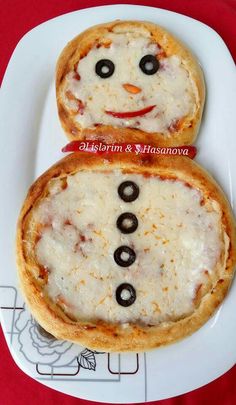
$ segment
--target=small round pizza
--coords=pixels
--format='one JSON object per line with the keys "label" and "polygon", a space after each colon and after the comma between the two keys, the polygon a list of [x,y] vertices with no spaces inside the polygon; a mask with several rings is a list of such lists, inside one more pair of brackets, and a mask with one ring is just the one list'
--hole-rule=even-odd
{"label": "small round pizza", "polygon": [[95,26],[85,31],[69,42],[62,52],[57,63],[56,76],[56,92],[59,117],[62,125],[67,135],[70,140],[82,140],[86,139],[103,141],[107,143],[128,141],[147,143],[157,146],[171,146],[191,144],[197,135],[201,120],[205,96],[205,91],[203,75],[200,67],[197,61],[190,51],[178,40],[163,28],[152,23],[135,21],[116,21],[109,23]]}
{"label": "small round pizza", "polygon": [[56,338],[68,340],[96,350],[113,351],[142,351],[171,343],[181,339],[197,330],[210,318],[225,296],[232,281],[236,259],[236,242],[234,218],[229,204],[220,188],[209,174],[187,157],[171,156],[145,156],[129,154],[109,154],[102,156],[77,152],[67,156],[49,169],[32,185],[25,200],[18,222],[17,249],[20,285],[29,308],[40,325]]}

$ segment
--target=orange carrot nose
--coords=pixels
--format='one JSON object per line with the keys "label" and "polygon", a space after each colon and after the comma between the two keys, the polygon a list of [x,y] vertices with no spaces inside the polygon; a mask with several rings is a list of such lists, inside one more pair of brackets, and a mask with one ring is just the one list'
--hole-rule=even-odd
{"label": "orange carrot nose", "polygon": [[140,93],[142,90],[140,88],[129,83],[126,83],[122,85],[125,90],[130,93],[135,94]]}

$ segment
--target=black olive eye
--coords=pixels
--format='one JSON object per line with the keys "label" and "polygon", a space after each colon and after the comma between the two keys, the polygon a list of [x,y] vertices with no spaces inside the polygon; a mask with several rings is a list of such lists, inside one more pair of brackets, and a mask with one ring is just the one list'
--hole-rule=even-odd
{"label": "black olive eye", "polygon": [[114,255],[114,259],[117,264],[122,267],[127,267],[133,264],[136,258],[136,254],[135,254],[134,250],[127,246],[121,246],[115,250]]}
{"label": "black olive eye", "polygon": [[121,183],[118,189],[118,193],[121,199],[126,202],[131,202],[137,199],[139,195],[139,188],[137,184],[131,181],[126,181],[122,183]]}
{"label": "black olive eye", "polygon": [[135,232],[138,226],[138,221],[137,217],[133,214],[128,212],[121,214],[118,218],[116,223],[117,227],[121,232],[125,234],[129,234]]}
{"label": "black olive eye", "polygon": [[130,306],[131,305],[135,302],[136,298],[136,292],[133,286],[127,283],[123,283],[117,288],[116,293],[116,299],[119,305],[126,307]]}
{"label": "black olive eye", "polygon": [[147,75],[152,75],[156,73],[158,71],[159,67],[159,62],[154,55],[145,55],[140,61],[139,66],[143,73],[144,73]]}
{"label": "black olive eye", "polygon": [[111,60],[107,59],[101,59],[101,60],[97,62],[95,68],[96,74],[102,78],[106,78],[110,77],[114,73],[115,67],[114,63]]}

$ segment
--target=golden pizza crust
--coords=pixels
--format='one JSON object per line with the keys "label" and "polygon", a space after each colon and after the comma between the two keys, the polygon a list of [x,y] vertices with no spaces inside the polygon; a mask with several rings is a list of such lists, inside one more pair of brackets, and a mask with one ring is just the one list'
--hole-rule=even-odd
{"label": "golden pizza crust", "polygon": [[[203,325],[211,316],[224,298],[232,281],[236,259],[236,237],[234,220],[230,206],[222,191],[212,177],[198,165],[187,157],[155,156],[137,156],[133,154],[108,154],[102,157],[96,155],[77,152],[69,155],[54,165],[35,181],[29,190],[19,217],[17,231],[17,258],[19,273],[20,286],[30,310],[40,325],[57,338],[71,341],[93,349],[108,351],[141,351],[154,348],[174,342],[191,334]],[[191,315],[177,321],[166,322],[157,326],[141,326],[137,324],[130,324],[125,328],[118,324],[113,324],[100,321],[96,322],[74,321],[55,303],[42,291],[46,281],[42,275],[40,267],[35,258],[34,247],[36,243],[35,230],[36,225],[32,220],[32,212],[41,200],[46,197],[49,181],[54,178],[63,178],[82,169],[112,170],[119,167],[124,172],[144,174],[145,176],[156,175],[166,178],[177,178],[200,190],[204,196],[204,202],[215,200],[219,205],[222,212],[222,229],[229,239],[230,243],[225,243],[225,250],[221,255],[220,264],[220,278],[214,279],[214,284],[203,296],[199,296],[195,311]]]}
{"label": "golden pizza crust", "polygon": [[[56,72],[56,91],[58,111],[59,116],[62,126],[70,140],[99,140],[107,143],[120,142],[130,142],[145,143],[156,146],[173,146],[184,145],[193,143],[197,135],[201,121],[205,98],[205,88],[203,74],[199,64],[190,51],[178,40],[163,28],[152,23],[136,21],[120,21],[118,20],[114,22],[98,25],[88,29],[69,42],[62,52],[57,63]],[[82,128],[80,124],[75,121],[75,113],[64,106],[62,94],[66,73],[74,71],[80,59],[84,57],[95,44],[102,43],[103,36],[110,32],[129,32],[127,31],[149,32],[153,41],[157,42],[164,52],[167,57],[174,55],[179,56],[185,68],[188,72],[196,88],[196,106],[194,116],[190,115],[184,117],[178,123],[175,129],[167,136],[157,132],[149,133],[133,128],[118,128],[106,125],[100,125],[96,128]]]}

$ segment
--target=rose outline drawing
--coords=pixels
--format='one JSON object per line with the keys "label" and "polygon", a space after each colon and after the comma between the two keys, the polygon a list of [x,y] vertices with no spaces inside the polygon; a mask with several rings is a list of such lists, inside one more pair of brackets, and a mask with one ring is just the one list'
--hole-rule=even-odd
{"label": "rose outline drawing", "polygon": [[24,307],[19,313],[15,321],[15,328],[18,332],[17,337],[20,351],[28,362],[37,365],[43,365],[59,368],[73,365],[76,367],[94,371],[96,371],[96,357],[95,355],[100,353],[66,341],[58,340],[43,330],[28,311]]}

